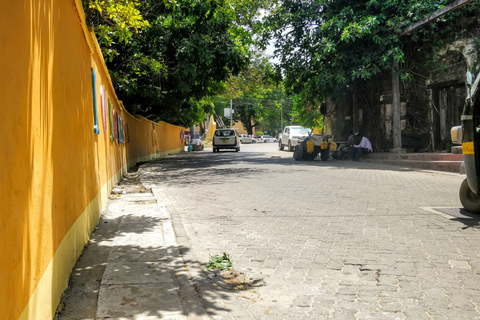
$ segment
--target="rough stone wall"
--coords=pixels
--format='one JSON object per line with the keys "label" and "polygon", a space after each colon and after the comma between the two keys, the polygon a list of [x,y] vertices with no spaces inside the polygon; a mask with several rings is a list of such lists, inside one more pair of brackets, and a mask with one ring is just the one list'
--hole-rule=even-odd
{"label": "rough stone wall", "polygon": [[[407,61],[401,67],[409,70],[413,81],[402,81],[401,86],[401,110],[402,144],[409,152],[439,151],[447,149],[451,146],[450,137],[450,127],[461,124],[460,117],[465,97],[465,72],[476,68],[478,54],[475,50],[475,39],[480,33],[472,28],[471,32],[464,34],[464,38],[451,40],[445,39],[445,45],[437,55],[437,59],[433,65],[427,63],[427,57],[418,55]],[[391,73],[387,71],[370,81],[357,84],[344,103],[330,102],[330,128],[337,141],[343,141],[350,130],[358,131],[369,137],[376,151],[386,151],[392,147],[392,134],[393,128],[391,118],[392,102]]]}

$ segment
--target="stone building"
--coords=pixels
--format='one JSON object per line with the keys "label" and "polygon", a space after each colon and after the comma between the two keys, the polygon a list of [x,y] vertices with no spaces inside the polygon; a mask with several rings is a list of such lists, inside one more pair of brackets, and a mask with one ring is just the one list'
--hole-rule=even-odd
{"label": "stone building", "polygon": [[[435,64],[428,65],[426,57],[418,54],[405,62],[401,67],[410,71],[410,81],[401,81],[401,112],[402,146],[410,152],[442,151],[451,148],[450,127],[461,124],[460,118],[466,96],[465,77],[467,70],[475,71],[477,60],[476,37],[479,33],[475,31],[465,33],[463,38],[451,40],[446,39],[444,47],[437,54]],[[358,82],[351,85],[342,96],[333,98],[327,101],[328,110],[325,122],[327,133],[334,135],[336,141],[344,141],[347,137],[349,131],[360,132],[366,136],[372,141],[375,151],[386,151],[392,148],[392,79],[391,72],[384,72],[378,77],[367,82]],[[475,18],[475,29],[478,22]]]}

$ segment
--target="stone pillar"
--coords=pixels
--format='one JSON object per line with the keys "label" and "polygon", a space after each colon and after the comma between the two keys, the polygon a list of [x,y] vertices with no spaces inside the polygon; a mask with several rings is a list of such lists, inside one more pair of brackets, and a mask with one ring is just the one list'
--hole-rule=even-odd
{"label": "stone pillar", "polygon": [[400,82],[399,77],[397,72],[398,68],[398,62],[394,60],[394,66],[392,72],[392,80],[393,102],[392,108],[393,126],[393,149],[389,152],[396,153],[404,153],[407,151],[402,148],[401,129],[401,115],[400,92]]}
{"label": "stone pillar", "polygon": [[354,133],[358,133],[359,131],[359,114],[358,105],[357,96],[358,95],[354,94],[352,96],[353,102],[352,100],[353,110],[352,114],[353,116],[353,131]]}

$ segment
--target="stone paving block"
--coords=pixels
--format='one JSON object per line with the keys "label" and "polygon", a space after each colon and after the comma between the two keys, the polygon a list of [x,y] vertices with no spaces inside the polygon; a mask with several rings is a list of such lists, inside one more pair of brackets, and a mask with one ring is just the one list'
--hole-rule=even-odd
{"label": "stone paving block", "polygon": [[291,305],[292,307],[303,308],[311,308],[314,297],[313,295],[298,295],[294,300]]}
{"label": "stone paving block", "polygon": [[[177,314],[164,314],[160,316],[147,316],[139,315],[132,317],[122,317],[124,316],[117,318],[118,317],[110,318],[112,317],[105,318],[99,319],[101,318],[95,318],[95,320],[101,320],[105,319],[112,320],[160,320],[189,320],[188,318],[183,315]],[[88,319],[81,319],[84,320],[90,320]]]}
{"label": "stone paving block", "polygon": [[182,316],[182,311],[177,308],[181,305],[178,299],[178,288],[171,285],[161,284],[156,285],[140,284],[131,284],[127,285],[118,285],[102,286],[100,290],[98,301],[97,318],[132,317],[148,316],[162,318],[165,316]]}
{"label": "stone paving block", "polygon": [[[397,291],[394,287],[387,288],[389,287],[384,287],[379,291],[378,296],[382,298],[406,299],[414,299],[418,300],[424,298],[432,299],[430,298],[432,297],[425,297],[425,294],[421,291],[400,291],[402,290]],[[440,299],[440,296],[437,297]]]}
{"label": "stone paving block", "polygon": [[360,310],[371,310],[376,308],[376,304],[367,303],[367,302],[354,301],[336,300],[334,307],[337,310],[351,310],[356,312]]}
{"label": "stone paving block", "polygon": [[[185,173],[188,168],[171,161],[164,163],[161,168],[162,176],[169,182],[156,184],[163,192],[162,202],[177,205],[181,221],[188,226],[191,247],[202,262],[209,253],[217,254],[224,250],[234,257],[234,267],[247,273],[259,276],[264,268],[269,269],[263,285],[255,290],[265,301],[282,301],[287,307],[269,311],[263,305],[259,309],[259,302],[244,305],[258,319],[344,319],[352,314],[328,314],[312,308],[309,314],[299,313],[296,306],[289,307],[293,301],[302,301],[302,297],[310,294],[336,300],[350,298],[352,303],[364,303],[377,309],[359,311],[352,315],[358,319],[422,319],[431,308],[445,308],[449,294],[443,295],[441,290],[465,288],[465,296],[459,295],[455,305],[467,306],[464,300],[475,300],[476,274],[465,273],[467,264],[473,268],[480,266],[477,245],[480,239],[480,232],[422,208],[425,207],[459,207],[458,186],[462,176],[418,171],[393,170],[364,163],[323,162],[298,163],[291,159],[290,153],[273,150],[268,153],[248,153],[243,151],[237,154],[196,153],[194,161],[200,160],[205,171],[201,176],[183,174],[181,182],[168,177]],[[322,177],[318,187],[311,187],[312,177]],[[194,155],[178,155],[184,164]],[[249,173],[253,166],[256,170],[254,185]],[[409,315],[397,312],[401,304]],[[274,154],[281,155],[282,159],[269,159]],[[225,237],[210,234],[214,229]],[[219,191],[226,187],[232,192],[224,193]],[[305,288],[303,292],[296,288]]]}
{"label": "stone paving block", "polygon": [[131,261],[144,262],[159,261],[163,260],[168,259],[168,248],[159,247],[156,245],[142,247],[138,247],[135,245],[125,245],[123,246],[116,246],[112,248],[108,257],[108,261],[114,262],[123,261],[127,262]]}
{"label": "stone paving block", "polygon": [[385,301],[381,300],[380,300],[379,304],[382,310],[393,313],[402,313],[403,309],[404,311],[404,307],[401,303],[397,302],[392,302],[386,303]]}
{"label": "stone paving block", "polygon": [[479,319],[480,317],[480,313],[479,313],[475,311],[468,311],[460,309],[454,308],[445,307],[443,307],[438,308],[433,308],[428,311],[429,315],[436,319]]}
{"label": "stone paving block", "polygon": [[164,246],[164,242],[163,235],[161,229],[155,230],[142,231],[136,230],[132,230],[129,228],[119,233],[115,237],[115,247],[122,246],[129,246],[133,244],[138,247]]}
{"label": "stone paving block", "polygon": [[425,309],[420,307],[407,307],[403,312],[405,315],[407,319],[430,320],[431,318],[427,313]]}
{"label": "stone paving block", "polygon": [[391,275],[380,275],[377,280],[380,285],[395,286],[399,285],[400,282],[397,276]]}
{"label": "stone paving block", "polygon": [[357,319],[356,315],[356,311],[350,310],[339,310],[335,309],[332,314],[332,319],[340,319],[351,320],[355,320]]}
{"label": "stone paving block", "polygon": [[406,315],[401,313],[397,313],[381,312],[370,310],[372,311],[365,310],[361,310],[363,311],[359,311],[356,315],[357,319],[381,320],[398,320],[407,319]]}
{"label": "stone paving block", "polygon": [[339,295],[356,295],[358,291],[358,286],[352,285],[353,286],[348,285],[340,284],[339,285],[336,292]]}
{"label": "stone paving block", "polygon": [[107,264],[102,280],[102,285],[105,285],[139,283],[147,284],[162,283],[173,283],[172,273],[170,269],[170,266],[166,260],[162,262],[111,262]]}

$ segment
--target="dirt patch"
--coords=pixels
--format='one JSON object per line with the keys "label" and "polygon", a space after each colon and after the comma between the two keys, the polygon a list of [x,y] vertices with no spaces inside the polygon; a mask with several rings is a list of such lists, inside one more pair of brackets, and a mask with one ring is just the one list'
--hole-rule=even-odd
{"label": "dirt patch", "polygon": [[130,168],[124,176],[122,180],[118,182],[115,188],[121,189],[129,193],[151,193],[151,190],[147,190],[139,181],[139,170],[140,166],[146,162],[138,162],[134,167]]}
{"label": "dirt patch", "polygon": [[247,291],[253,288],[258,286],[262,282],[261,278],[256,280],[247,276],[247,275],[232,270],[230,271],[221,272],[221,276],[226,284],[230,287],[228,288],[235,291]]}

